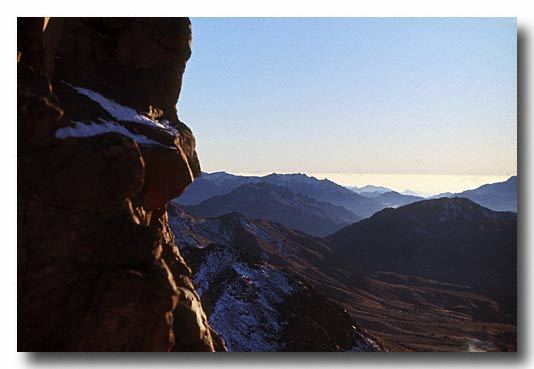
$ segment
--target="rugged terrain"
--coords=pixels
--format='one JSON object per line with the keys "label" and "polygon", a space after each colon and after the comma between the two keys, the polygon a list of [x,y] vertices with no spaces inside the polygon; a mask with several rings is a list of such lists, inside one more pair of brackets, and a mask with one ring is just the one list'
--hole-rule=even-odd
{"label": "rugged terrain", "polygon": [[351,318],[342,307],[317,292],[307,280],[299,274],[297,265],[309,265],[309,260],[314,260],[318,265],[328,250],[320,239],[314,243],[312,238],[301,232],[289,230],[284,226],[266,221],[251,221],[235,212],[216,218],[202,218],[189,214],[179,206],[171,205],[169,209],[171,228],[175,233],[182,252],[193,270],[193,280],[209,318],[209,323],[224,339],[229,351],[379,351],[383,348]]}
{"label": "rugged terrain", "polygon": [[320,202],[342,207],[351,212],[359,219],[368,217],[386,206],[378,201],[360,195],[327,179],[320,180],[302,173],[286,174],[279,174],[273,173],[262,177],[254,176],[240,176],[222,172],[204,173],[176,200],[179,204],[191,206],[196,205],[217,195],[226,195],[242,185],[263,183],[286,188],[296,194],[305,196]]}
{"label": "rugged terrain", "polygon": [[190,269],[181,256],[168,225],[166,204],[184,190],[200,172],[192,132],[178,119],[176,107],[186,63],[190,55],[191,30],[189,19],[87,18],[19,18],[17,56],[18,169],[18,350],[23,351],[204,351],[224,350],[224,344],[210,328],[191,279]]}
{"label": "rugged terrain", "polygon": [[[213,326],[224,336],[233,329],[251,330],[249,328],[238,328],[239,318],[229,325],[217,325],[223,320],[213,315],[213,306],[233,306],[228,299],[220,300],[221,291],[244,279],[265,292],[284,295],[289,292],[278,288],[294,277],[314,292],[343,308],[362,331],[385,350],[398,351],[516,351],[515,273],[513,256],[515,252],[512,230],[515,219],[515,214],[493,212],[464,199],[442,199],[425,201],[396,209],[384,210],[386,217],[378,214],[370,219],[361,221],[340,231],[339,242],[334,237],[318,238],[266,220],[250,220],[235,212],[214,218],[204,218],[188,214],[185,209],[172,205],[170,212],[171,226],[180,239],[185,258],[191,263],[195,275],[194,282],[202,291],[202,299]],[[428,254],[417,250],[425,243],[429,249],[438,244],[443,232],[436,233],[435,237],[419,238],[428,227],[460,228],[463,219],[477,225],[471,235],[462,237],[487,248],[503,249],[510,246],[509,259],[487,250],[476,265],[449,261],[443,264],[443,271],[436,268],[455,248],[460,249],[466,244],[450,242],[450,250],[437,248]],[[275,271],[285,276],[284,283],[250,282],[247,278],[258,275],[262,267],[270,271],[263,276]],[[486,275],[488,270],[505,279],[488,290],[484,284],[477,285],[472,273]],[[488,239],[480,238],[480,224],[489,232],[499,227],[506,233],[500,242],[488,243]],[[390,237],[376,252],[376,258],[371,258],[365,254],[372,255],[374,244],[368,241],[377,236]],[[255,274],[241,267],[234,268],[236,260],[247,260]],[[399,213],[399,228],[392,227],[391,213]],[[402,270],[403,253],[415,259]],[[400,246],[393,241],[404,233],[411,242],[406,241]],[[218,260],[215,269],[207,269],[209,257]],[[247,298],[242,294],[230,301],[235,305]],[[351,247],[345,249],[344,239],[355,239]],[[373,221],[374,226],[364,234],[365,223]],[[454,283],[452,277],[461,278],[461,283]],[[465,207],[461,213],[455,212],[459,207]],[[243,311],[233,307],[226,311]],[[450,268],[452,276],[445,273]],[[264,330],[260,325],[256,330]],[[286,327],[284,332],[292,332]],[[250,306],[244,310],[252,311]]]}
{"label": "rugged terrain", "polygon": [[281,223],[291,228],[303,231],[309,234],[319,236],[325,236],[361,219],[352,212],[342,207],[325,202],[294,192],[286,187],[274,185],[263,182],[242,185],[228,194],[215,196],[208,199],[196,205],[187,207],[190,212],[203,216],[218,216],[233,212],[238,212],[252,219],[263,219]]}
{"label": "rugged terrain", "polygon": [[272,174],[264,176],[240,176],[222,172],[215,173],[202,173],[175,202],[187,207],[190,212],[202,216],[217,216],[232,212],[238,212],[252,219],[263,219],[279,222],[291,228],[297,229],[316,236],[325,236],[361,219],[365,218],[386,207],[396,207],[422,200],[421,197],[405,195],[384,188],[382,192],[368,198],[326,179],[322,180],[301,173],[289,174]]}
{"label": "rugged terrain", "polygon": [[[18,350],[22,351],[265,351],[512,351],[516,350],[517,254],[517,214],[493,211],[465,198],[421,199],[381,189],[369,199],[330,181],[299,174],[246,177],[217,173],[201,175],[192,132],[179,118],[176,108],[186,64],[191,54],[191,25],[187,18],[19,18],[17,51],[18,177]],[[498,209],[516,208],[516,177],[504,183],[488,185],[461,194]],[[179,203],[198,214],[192,216]]]}

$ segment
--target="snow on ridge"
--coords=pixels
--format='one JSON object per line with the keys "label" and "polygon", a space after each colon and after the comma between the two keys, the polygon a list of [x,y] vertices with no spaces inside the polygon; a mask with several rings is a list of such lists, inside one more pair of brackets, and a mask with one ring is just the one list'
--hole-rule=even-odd
{"label": "snow on ridge", "polygon": [[[265,262],[258,264],[250,265],[240,260],[238,250],[232,246],[230,241],[223,244],[217,244],[204,248],[205,253],[201,262],[194,272],[193,281],[198,294],[202,297],[209,292],[212,297],[216,294],[217,298],[209,315],[210,326],[224,338],[228,351],[257,351],[261,352],[278,351],[282,349],[280,339],[284,326],[284,322],[280,321],[278,305],[283,302],[286,296],[294,291],[293,282],[286,273]],[[206,232],[213,231],[219,232],[220,223],[211,219],[203,222],[187,226],[189,230],[198,230]],[[216,287],[213,282],[217,281]]]}
{"label": "snow on ridge", "polygon": [[247,277],[258,287],[262,287],[267,290],[276,292],[270,297],[278,302],[281,302],[280,297],[282,295],[286,295],[294,291],[285,273],[267,264],[263,264],[257,268],[252,268],[243,263],[235,263],[231,266],[239,275]]}
{"label": "snow on ridge", "polygon": [[85,123],[73,121],[74,125],[73,127],[69,126],[58,129],[55,134],[56,138],[63,139],[71,137],[90,137],[112,132],[118,133],[135,140],[139,144],[155,145],[162,146],[159,142],[150,139],[143,135],[133,133],[123,126],[115,122],[110,121],[100,120],[100,123],[93,122]]}
{"label": "snow on ridge", "polygon": [[[167,131],[170,131],[175,135],[179,134],[177,130],[167,124],[163,124],[140,114],[133,108],[125,106],[105,97],[99,93],[89,89],[80,87],[72,86],[77,92],[89,98],[97,103],[114,118],[121,121],[128,121],[152,126],[156,126]],[[165,120],[164,122],[169,122]]]}
{"label": "snow on ridge", "polygon": [[[172,229],[181,247],[193,247],[205,250],[201,262],[195,269],[192,280],[200,297],[210,296],[210,300],[215,298],[208,320],[210,325],[224,340],[228,351],[245,351],[264,352],[283,350],[281,336],[286,323],[280,320],[279,305],[297,287],[286,273],[265,262],[250,265],[240,260],[240,250],[232,246],[234,234],[225,230],[220,219],[205,219],[190,221],[170,220]],[[197,242],[183,238],[184,234],[191,234],[211,240],[209,246],[203,247]]]}
{"label": "snow on ridge", "polygon": [[244,263],[235,262],[230,265],[236,273],[237,277],[226,283],[223,292],[217,301],[209,318],[209,323],[224,339],[229,351],[249,351],[262,352],[279,351],[282,347],[280,339],[285,323],[280,321],[277,305],[281,303],[285,297],[293,291],[290,281],[284,272],[278,270],[267,264],[252,267]]}
{"label": "snow on ridge", "polygon": [[272,311],[262,311],[251,302],[242,299],[239,287],[235,285],[229,285],[218,300],[209,319],[210,326],[224,338],[228,352],[270,352],[277,351],[281,348],[278,339],[281,329]]}
{"label": "snow on ridge", "polygon": [[216,251],[210,252],[208,253],[196,272],[193,277],[193,282],[197,290],[198,295],[200,296],[209,289],[211,281],[215,279],[218,275],[228,268],[234,261],[235,257],[227,248],[223,248]]}
{"label": "snow on ridge", "polygon": [[[195,252],[197,263],[192,278],[196,289],[204,304],[209,303],[208,323],[224,340],[228,351],[241,352],[268,352],[284,350],[283,332],[288,323],[280,316],[280,307],[288,296],[300,290],[300,282],[292,277],[289,273],[268,263],[268,259],[264,253],[259,263],[248,263],[241,258],[240,248],[234,245],[234,226],[238,225],[267,242],[277,241],[258,224],[244,219],[238,219],[238,224],[214,218],[205,219],[178,215],[169,217],[170,226],[181,249],[196,248]],[[354,326],[355,343],[348,351],[371,351],[378,348],[377,344],[357,331]]]}
{"label": "snow on ridge", "polygon": [[275,245],[277,249],[282,255],[287,256],[291,255],[287,246],[280,238],[271,235],[262,228],[246,219],[240,221],[241,226],[249,231],[259,238],[271,245]]}

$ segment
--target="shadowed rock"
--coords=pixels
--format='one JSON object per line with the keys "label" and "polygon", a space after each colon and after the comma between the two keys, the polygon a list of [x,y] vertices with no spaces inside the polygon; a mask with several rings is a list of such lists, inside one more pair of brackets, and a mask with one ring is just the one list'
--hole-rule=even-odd
{"label": "shadowed rock", "polygon": [[200,171],[193,134],[178,118],[175,106],[180,92],[183,71],[190,54],[191,29],[189,19],[87,18],[18,18],[18,148],[18,350],[23,351],[204,351],[224,350],[224,344],[211,329],[191,281],[191,271],[181,256],[169,229],[166,205],[171,198],[178,196]]}

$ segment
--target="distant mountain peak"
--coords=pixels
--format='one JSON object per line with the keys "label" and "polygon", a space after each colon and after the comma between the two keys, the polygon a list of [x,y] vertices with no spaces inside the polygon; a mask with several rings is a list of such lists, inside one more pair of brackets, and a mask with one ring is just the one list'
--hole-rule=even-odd
{"label": "distant mountain peak", "polygon": [[420,221],[424,223],[431,223],[435,222],[442,223],[454,222],[469,223],[492,221],[499,219],[508,220],[516,217],[510,212],[496,212],[484,207],[477,203],[467,198],[458,197],[442,198],[417,201],[395,209],[387,208],[380,211],[375,214],[370,218],[394,215],[402,218]]}
{"label": "distant mountain peak", "polygon": [[406,205],[398,208],[397,210],[411,210],[423,208],[432,209],[455,209],[463,211],[468,211],[481,208],[484,209],[482,206],[467,198],[457,197],[445,197],[441,198],[427,200],[423,200]]}
{"label": "distant mountain peak", "polygon": [[365,193],[375,193],[373,192],[379,193],[383,193],[388,192],[393,190],[391,189],[383,186],[371,185],[366,185],[361,187],[355,186],[349,186],[348,188],[355,192],[360,194]]}
{"label": "distant mountain peak", "polygon": [[461,197],[468,198],[483,206],[496,211],[510,211],[517,212],[517,176],[513,176],[502,182],[486,184],[473,189],[464,191],[459,193],[443,193],[435,196],[432,198],[445,197]]}
{"label": "distant mountain peak", "polygon": [[312,176],[310,176],[304,173],[288,173],[286,174],[272,173],[263,177],[259,177],[265,179],[263,180],[268,180],[273,179],[281,181],[300,181],[304,182],[309,181],[318,181],[318,179]]}
{"label": "distant mountain peak", "polygon": [[423,196],[409,189],[405,189],[405,190],[400,193],[404,195],[415,196],[421,197]]}

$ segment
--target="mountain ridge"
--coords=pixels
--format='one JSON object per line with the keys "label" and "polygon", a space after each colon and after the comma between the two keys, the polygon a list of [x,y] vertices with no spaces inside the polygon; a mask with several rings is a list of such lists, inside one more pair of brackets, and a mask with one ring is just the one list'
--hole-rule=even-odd
{"label": "mountain ridge", "polygon": [[[252,221],[238,213],[230,213],[216,218],[204,218],[190,214],[181,206],[172,203],[169,207],[170,223],[182,253],[193,270],[193,280],[209,318],[209,323],[223,338],[229,351],[383,351],[382,347],[365,331],[336,303],[325,297],[297,272],[300,264],[304,269],[310,260],[315,265],[320,265],[320,260],[329,252],[327,242],[267,221]],[[303,238],[307,240],[305,245],[300,242]]]}
{"label": "mountain ridge", "polygon": [[268,183],[289,188],[296,193],[310,197],[322,202],[328,202],[334,205],[343,207],[352,212],[362,219],[387,206],[374,199],[363,196],[347,188],[327,179],[320,180],[314,177],[302,173],[284,174],[271,173],[262,177],[254,176],[240,176],[231,174],[224,172],[216,172],[214,173],[204,173],[192,183],[180,197],[174,200],[179,204],[187,206],[196,205],[214,196],[227,194],[241,185],[253,183]]}
{"label": "mountain ridge", "polygon": [[448,192],[436,195],[432,198],[447,197],[465,197],[495,211],[510,211],[517,212],[517,176],[512,176],[506,180],[507,181],[485,184],[473,189],[463,191],[459,193],[452,193]]}
{"label": "mountain ridge", "polygon": [[203,216],[218,216],[232,212],[239,212],[253,219],[264,219],[282,223],[290,227],[301,230],[313,235],[325,235],[356,221],[360,218],[345,208],[322,202],[295,192],[286,187],[271,184],[267,182],[247,183],[238,187],[227,194],[214,196],[196,205],[186,207],[191,213]]}
{"label": "mountain ridge", "polygon": [[[471,347],[486,351],[515,350],[515,329],[513,313],[497,301],[471,286],[386,270],[366,270],[361,259],[347,266],[332,262],[338,247],[330,238],[317,238],[266,220],[250,220],[236,212],[213,218],[205,218],[191,215],[193,220],[187,219],[185,207],[179,216],[175,216],[173,206],[169,209],[171,228],[175,222],[184,217],[185,225],[191,232],[179,232],[177,242],[181,248],[192,246],[202,248],[202,244],[231,245],[249,260],[256,260],[261,256],[270,263],[290,272],[310,285],[312,289],[344,307],[349,315],[388,350],[399,351],[467,351]],[[438,203],[450,203],[449,216],[442,221],[455,223],[456,219],[470,221],[454,213],[454,202],[469,203],[466,199],[441,199]],[[184,250],[184,255],[195,271],[196,264]],[[480,209],[490,220],[493,216],[491,210]],[[399,209],[383,209],[385,215]],[[432,207],[432,200],[423,200],[428,207]],[[440,222],[439,213],[430,222]],[[515,219],[515,214],[508,214],[505,218]],[[355,224],[371,221],[372,217]],[[423,220],[425,214],[418,214]],[[381,234],[388,233],[381,228]],[[321,319],[317,314],[313,319]],[[243,231],[234,232],[242,227]],[[381,217],[380,212],[375,217]]]}
{"label": "mountain ridge", "polygon": [[369,272],[381,270],[417,275],[453,283],[467,284],[492,293],[494,297],[510,302],[515,301],[516,291],[509,286],[516,286],[517,282],[516,276],[517,238],[516,234],[517,216],[512,212],[496,212],[482,206],[466,198],[440,198],[431,200],[423,200],[396,209],[388,208],[381,210],[371,217],[346,227],[327,237],[333,243],[336,253],[331,262],[346,264],[358,260],[359,266]]}

